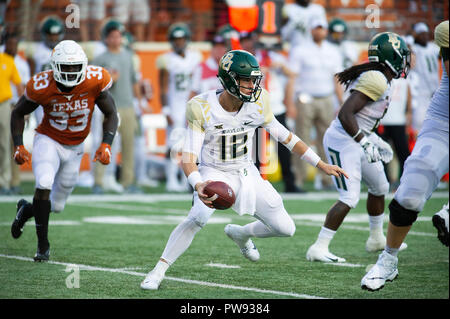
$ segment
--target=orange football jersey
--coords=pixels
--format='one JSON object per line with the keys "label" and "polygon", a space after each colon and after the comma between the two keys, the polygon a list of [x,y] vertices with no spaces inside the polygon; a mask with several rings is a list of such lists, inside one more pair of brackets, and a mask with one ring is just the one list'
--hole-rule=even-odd
{"label": "orange football jersey", "polygon": [[86,76],[84,81],[75,87],[69,92],[62,92],[58,89],[51,70],[38,73],[31,78],[27,84],[26,89],[24,94],[27,99],[43,106],[44,116],[41,123],[36,129],[37,132],[48,136],[61,144],[70,145],[77,145],[83,142],[88,135],[90,130],[91,120],[96,100],[100,93],[110,88],[112,84],[112,80],[110,75],[107,70],[101,67],[89,65],[86,70]]}

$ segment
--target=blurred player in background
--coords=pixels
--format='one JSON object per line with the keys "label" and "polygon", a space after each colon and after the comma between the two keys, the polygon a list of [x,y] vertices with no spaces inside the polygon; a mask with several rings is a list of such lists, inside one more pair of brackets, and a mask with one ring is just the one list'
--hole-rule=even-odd
{"label": "blurred player in background", "polygon": [[430,41],[429,30],[428,26],[424,22],[420,22],[413,25],[414,39],[414,44],[410,47],[415,57],[415,62],[411,72],[412,96],[413,118],[412,122],[413,128],[416,132],[419,132],[422,126],[428,106],[433,95],[439,85],[439,48],[434,42]]}
{"label": "blurred player in background", "polygon": [[34,111],[39,105],[43,105],[44,113],[43,120],[36,130],[33,145],[32,167],[36,182],[34,195],[32,204],[22,198],[17,204],[17,215],[11,227],[12,238],[19,238],[27,220],[34,216],[38,243],[35,261],[45,261],[49,259],[50,249],[48,237],[49,212],[59,212],[63,210],[68,197],[76,184],[83,154],[83,142],[89,133],[93,108],[96,103],[105,115],[103,141],[96,153],[94,161],[98,160],[104,165],[109,164],[111,157],[111,146],[117,127],[118,119],[114,101],[108,91],[112,84],[111,76],[104,68],[87,65],[87,58],[82,48],[75,41],[67,40],[61,42],[54,48],[51,58],[51,70],[38,73],[28,82],[24,94],[17,103],[11,115],[11,132],[15,148],[14,157],[17,164],[21,165],[29,161],[31,156],[23,145],[24,116]]}
{"label": "blurred player in background", "polygon": [[348,28],[347,23],[343,20],[339,18],[333,18],[329,23],[328,28],[329,32],[328,40],[336,45],[339,49],[342,55],[343,68],[345,69],[350,67],[357,63],[359,56],[359,52],[358,48],[355,43],[347,39],[348,32]]}
{"label": "blurred player in background", "polygon": [[326,16],[326,12],[323,6],[320,5],[309,0],[297,0],[293,3],[286,4],[283,8],[282,13],[284,22],[281,31],[282,39],[290,44],[292,50],[296,47],[312,41],[311,30],[311,24],[312,20],[327,20]]}
{"label": "blurred player in background", "polygon": [[183,23],[175,23],[170,26],[167,36],[172,48],[172,50],[159,56],[156,63],[159,71],[160,95],[161,103],[163,107],[162,112],[167,116],[168,127],[166,133],[166,143],[168,150],[166,165],[166,177],[167,181],[166,188],[169,191],[182,192],[188,190],[188,185],[176,158],[171,158],[177,155],[172,156],[170,152],[178,153],[180,147],[184,136],[186,125],[186,104],[192,89],[192,74],[199,66],[202,60],[201,53],[187,48],[191,38],[191,31],[187,24]]}
{"label": "blurred player in background", "polygon": [[[53,48],[65,37],[65,28],[62,20],[57,15],[51,15],[46,17],[41,21],[39,31],[40,29],[41,40],[34,49],[32,57],[28,59],[32,75],[51,69],[50,61]],[[37,124],[39,125],[44,115],[42,107],[38,107],[34,113]]]}
{"label": "blurred player in background", "polygon": [[342,106],[337,117],[326,131],[323,140],[324,149],[330,162],[340,166],[348,172],[350,179],[334,178],[335,185],[339,193],[339,199],[328,212],[323,226],[316,241],[307,251],[306,258],[311,261],[330,262],[346,262],[345,258],[339,257],[331,253],[328,247],[335,234],[349,211],[359,203],[362,181],[368,186],[367,210],[369,217],[370,234],[366,244],[366,250],[371,252],[383,249],[386,241],[383,231],[385,195],[389,192],[389,184],[385,174],[382,161],[386,163],[392,160],[393,152],[390,146],[375,133],[381,119],[387,111],[391,94],[390,89],[391,80],[407,74],[409,67],[410,52],[405,42],[395,33],[386,32],[377,34],[370,42],[368,51],[369,62],[351,67],[337,74],[338,79],[351,94]]}
{"label": "blurred player in background", "polygon": [[222,88],[219,80],[217,76],[218,64],[222,56],[227,52],[229,48],[227,44],[229,40],[227,37],[228,30],[223,27],[216,33],[211,41],[212,46],[210,56],[204,61],[200,65],[200,66],[193,71],[192,80],[192,90],[190,95],[190,99],[196,95],[210,90]]}
{"label": "blurred player in background", "polygon": [[[448,79],[449,65],[449,20],[440,23],[435,29],[434,34],[435,43],[440,47],[440,53],[442,57],[443,75],[439,86],[432,98],[425,116],[422,128],[418,135],[417,141],[411,154],[406,161],[403,174],[400,181],[400,185],[389,205],[390,219],[388,226],[386,246],[379,256],[377,262],[361,280],[361,288],[373,291],[383,288],[387,281],[393,281],[398,275],[398,253],[401,245],[426,202],[431,196],[443,175],[449,171],[449,83]],[[447,210],[437,214],[432,218],[438,230],[439,239],[448,246],[448,236],[449,226]]]}
{"label": "blurred player in background", "polygon": [[[177,226],[171,234],[160,259],[141,284],[142,289],[154,290],[158,289],[167,269],[183,254],[190,245],[196,233],[205,226],[208,220],[215,210],[210,199],[202,190],[213,180],[223,181],[231,187],[236,195],[236,201],[232,208],[240,215],[247,214],[254,215],[258,220],[243,226],[228,224],[225,228],[225,232],[238,246],[245,257],[253,262],[259,260],[259,253],[250,238],[285,237],[294,236],[295,224],[284,208],[282,198],[268,181],[263,180],[252,160],[252,140],[257,126],[264,126],[277,141],[282,142],[288,149],[328,174],[338,176],[347,174],[337,166],[326,164],[302,141],[278,122],[271,111],[269,93],[260,87],[262,75],[259,65],[255,57],[247,51],[234,50],[226,53],[220,61],[218,76],[225,90],[210,90],[189,100],[187,107],[188,131],[183,149],[183,170],[195,192],[192,207],[187,218]],[[200,165],[196,166],[199,158]]]}

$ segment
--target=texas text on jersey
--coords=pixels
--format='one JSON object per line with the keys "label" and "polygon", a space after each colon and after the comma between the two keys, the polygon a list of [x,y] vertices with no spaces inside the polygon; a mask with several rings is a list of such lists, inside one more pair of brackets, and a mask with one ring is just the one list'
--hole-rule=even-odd
{"label": "texas text on jersey", "polygon": [[32,77],[27,84],[25,92],[25,97],[32,102],[42,105],[44,109],[44,117],[41,123],[36,130],[37,132],[48,136],[61,144],[70,145],[77,145],[83,142],[89,133],[92,114],[95,105],[95,101],[101,92],[109,89],[113,83],[110,75],[107,70],[101,67],[89,65],[86,70],[86,79],[67,93],[59,90],[53,76],[53,70],[41,72]]}

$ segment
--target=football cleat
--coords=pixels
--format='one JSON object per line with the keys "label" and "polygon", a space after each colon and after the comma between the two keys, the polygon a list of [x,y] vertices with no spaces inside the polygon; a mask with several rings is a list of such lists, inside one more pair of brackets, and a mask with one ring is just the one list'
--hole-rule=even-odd
{"label": "football cleat", "polygon": [[333,255],[335,254],[330,253],[328,249],[322,247],[316,244],[313,244],[308,250],[306,255],[306,259],[309,261],[318,261],[328,263],[342,263],[346,261],[345,258],[343,258]]}
{"label": "football cleat", "polygon": [[141,282],[140,287],[145,290],[158,290],[162,280],[163,280],[164,276],[165,275],[161,275],[157,274],[153,269],[152,271],[148,273],[145,279]]}
{"label": "football cleat", "polygon": [[227,224],[224,230],[228,237],[234,241],[239,247],[241,252],[244,256],[251,261],[255,262],[260,259],[260,255],[258,250],[250,238],[246,238],[240,235],[239,232],[241,226],[233,224]]}
{"label": "football cleat", "polygon": [[435,228],[437,229],[438,233],[438,238],[442,243],[443,244],[448,247],[449,245],[449,204],[445,204],[443,208],[432,217],[432,221]]}
{"label": "football cleat", "polygon": [[[365,247],[367,252],[373,252],[380,251],[384,250],[384,249],[386,245],[386,238],[383,234],[383,236],[376,237],[369,237],[367,241],[366,240],[366,245]],[[406,243],[402,243],[400,247],[399,246],[399,251],[401,251],[405,250],[408,246]]]}
{"label": "football cleat", "polygon": [[398,257],[389,254],[384,250],[379,256],[377,262],[367,273],[361,280],[361,288],[367,290],[372,291],[376,291],[384,287],[386,281],[392,281],[397,278],[398,274],[397,263],[398,265]]}
{"label": "football cleat", "polygon": [[50,246],[48,243],[47,248],[41,249],[38,244],[38,248],[36,253],[33,259],[34,259],[35,262],[49,261],[50,250]]}
{"label": "football cleat", "polygon": [[19,200],[16,206],[17,212],[16,211],[16,216],[11,226],[11,233],[12,237],[16,239],[20,237],[22,234],[24,225],[29,218],[25,216],[24,211],[27,206],[31,206],[32,204],[28,202],[24,199],[20,199],[22,200]]}

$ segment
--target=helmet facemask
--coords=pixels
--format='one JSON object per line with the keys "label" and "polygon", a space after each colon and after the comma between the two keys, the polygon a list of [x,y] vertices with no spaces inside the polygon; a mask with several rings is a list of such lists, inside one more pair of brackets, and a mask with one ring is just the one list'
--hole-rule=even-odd
{"label": "helmet facemask", "polygon": [[[83,65],[83,63],[76,62],[72,64],[70,63],[60,63],[56,62],[54,66],[52,64],[52,70],[53,68],[55,80],[60,83],[67,87],[72,87],[77,85],[83,82],[86,74],[85,70],[87,65]],[[57,72],[55,72],[56,68]]]}

